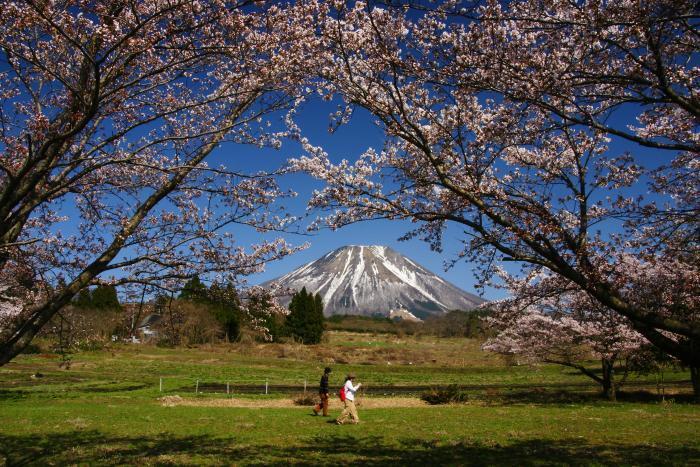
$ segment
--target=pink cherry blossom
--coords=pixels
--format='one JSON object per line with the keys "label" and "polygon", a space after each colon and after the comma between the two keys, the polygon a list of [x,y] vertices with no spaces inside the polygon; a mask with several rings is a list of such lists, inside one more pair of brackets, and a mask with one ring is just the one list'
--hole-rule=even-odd
{"label": "pink cherry blossom", "polygon": [[[338,2],[318,19],[325,52],[316,63],[321,95],[342,98],[347,106],[367,109],[386,134],[383,148],[370,148],[353,162],[332,163],[324,150],[303,139],[307,154],[290,162],[291,168],[308,172],[327,184],[313,195],[308,208],[327,212],[314,224],[336,228],[370,218],[411,219],[417,227],[404,238],[419,237],[441,252],[444,228],[451,223],[464,230],[464,248],[456,257],[478,263],[483,284],[489,283],[500,260],[523,265],[518,277],[547,271],[565,280],[653,344],[693,368],[700,367],[700,328],[698,276],[698,152],[700,108],[697,57],[700,41],[695,31],[695,2],[658,0],[641,4],[624,0],[571,2],[518,0],[509,2],[435,2],[425,8]],[[672,294],[655,286],[657,273],[671,286]],[[627,148],[624,154],[611,149],[613,142]],[[351,112],[343,110],[336,123],[343,123]]]}
{"label": "pink cherry blossom", "polygon": [[[295,219],[279,208],[276,200],[296,194],[279,189],[275,173],[247,173],[237,169],[237,158],[247,145],[278,147],[285,132],[272,131],[267,124],[274,113],[295,106],[302,95],[306,74],[298,72],[314,55],[315,41],[308,4],[279,6],[272,2],[167,1],[157,0],[94,2],[70,0],[62,2],[4,2],[0,12],[0,48],[4,53],[0,76],[0,281],[3,317],[0,323],[0,364],[4,364],[21,350],[51,317],[81,289],[94,283],[129,284],[171,289],[193,274],[210,273],[234,280],[261,270],[266,262],[288,255],[299,248],[277,239],[250,246],[236,244],[235,228],[252,228],[263,232],[288,230]],[[207,165],[207,156],[224,144],[232,154],[225,168]]]}

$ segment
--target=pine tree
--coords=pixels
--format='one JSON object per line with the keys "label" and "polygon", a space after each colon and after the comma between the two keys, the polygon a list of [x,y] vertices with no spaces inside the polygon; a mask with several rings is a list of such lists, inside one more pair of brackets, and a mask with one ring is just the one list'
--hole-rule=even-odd
{"label": "pine tree", "polygon": [[288,307],[290,312],[285,321],[285,327],[287,328],[288,334],[294,337],[303,339],[302,337],[304,325],[304,317],[305,315],[304,310],[307,294],[305,287],[301,290],[294,294]]}
{"label": "pine tree", "polygon": [[178,298],[197,302],[206,301],[207,289],[206,285],[202,283],[199,277],[196,275],[189,280],[189,281],[185,283]]}
{"label": "pine tree", "polygon": [[163,314],[167,309],[170,302],[170,298],[164,294],[160,293],[156,295],[156,296],[153,302],[154,306],[154,312],[158,314]]}
{"label": "pine tree", "polygon": [[307,292],[305,287],[293,296],[289,306],[290,314],[287,316],[285,325],[288,330],[289,334],[299,339],[303,344],[315,344],[320,343],[323,332],[323,304],[319,294],[314,295]]}
{"label": "pine tree", "polygon": [[227,342],[232,342],[239,338],[241,323],[241,304],[239,296],[233,284],[229,283],[223,287],[215,282],[210,288],[206,298],[210,305],[213,314],[216,319],[221,325],[224,331]]}
{"label": "pine tree", "polygon": [[120,307],[120,303],[118,299],[116,288],[110,285],[105,285],[103,286],[99,286],[92,291],[92,308],[103,310],[117,309]]}
{"label": "pine tree", "polygon": [[92,297],[90,289],[86,287],[86,288],[80,290],[77,296],[73,301],[73,305],[78,308],[85,309],[92,307]]}
{"label": "pine tree", "polygon": [[320,343],[323,335],[324,329],[324,319],[323,310],[324,306],[323,303],[322,298],[319,293],[316,293],[314,297],[314,310],[313,329],[315,341],[316,343]]}

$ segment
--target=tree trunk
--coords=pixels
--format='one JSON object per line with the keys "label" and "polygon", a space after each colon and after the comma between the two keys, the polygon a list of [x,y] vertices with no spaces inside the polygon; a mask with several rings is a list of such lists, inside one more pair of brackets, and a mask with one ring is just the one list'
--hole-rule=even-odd
{"label": "tree trunk", "polygon": [[132,314],[132,321],[130,330],[129,334],[131,339],[135,335],[137,327],[140,323],[140,320],[144,303],[146,288],[145,285],[143,288],[138,310],[136,314]]}
{"label": "tree trunk", "polygon": [[614,376],[614,360],[602,358],[602,370],[603,376],[602,380],[603,392],[604,396],[611,401],[616,401],[616,390]]}
{"label": "tree trunk", "polygon": [[0,366],[5,365],[24,350],[31,342],[34,337],[42,328],[69,300],[65,296],[63,301],[56,300],[45,304],[36,308],[31,314],[31,318],[17,324],[13,330],[8,333],[10,337],[5,341],[0,343]]}
{"label": "tree trunk", "polygon": [[690,368],[691,379],[694,393],[694,400],[696,403],[700,403],[700,367],[692,366]]}

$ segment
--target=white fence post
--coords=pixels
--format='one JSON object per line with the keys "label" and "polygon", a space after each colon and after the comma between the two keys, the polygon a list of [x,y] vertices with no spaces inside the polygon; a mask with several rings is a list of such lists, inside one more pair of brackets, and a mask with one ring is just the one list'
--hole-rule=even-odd
{"label": "white fence post", "polygon": [[199,384],[199,380],[197,378],[196,383],[195,393],[197,394],[199,393],[198,388]]}
{"label": "white fence post", "polygon": [[304,380],[304,395],[306,395],[307,389],[307,380]]}
{"label": "white fence post", "polygon": [[228,381],[227,380],[226,387],[226,393],[229,394],[230,392],[230,386]]}
{"label": "white fence post", "polygon": [[163,390],[163,379],[161,376],[159,383],[159,392],[162,392]]}
{"label": "white fence post", "polygon": [[266,380],[265,385],[265,393],[267,396],[268,392],[268,380]]}

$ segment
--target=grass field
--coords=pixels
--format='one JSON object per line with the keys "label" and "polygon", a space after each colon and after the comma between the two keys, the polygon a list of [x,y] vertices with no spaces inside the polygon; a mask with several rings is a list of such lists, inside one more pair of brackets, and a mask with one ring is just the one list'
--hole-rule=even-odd
{"label": "grass field", "polygon": [[[700,407],[672,394],[664,403],[654,399],[611,403],[583,394],[560,393],[546,388],[549,383],[580,383],[587,380],[561,367],[508,366],[498,357],[480,352],[478,342],[464,339],[419,339],[334,332],[326,344],[310,347],[253,344],[190,349],[166,349],[144,346],[117,346],[105,350],[74,354],[69,369],[61,369],[52,354],[24,355],[0,369],[0,465],[127,464],[162,465],[203,464],[278,465],[296,464],[435,465],[495,464],[522,465],[700,465]],[[312,417],[308,408],[293,405],[288,395],[194,394],[194,381],[243,383],[268,380],[272,384],[301,384],[308,379],[311,392],[321,368],[335,360],[332,384],[340,384],[343,373],[353,370],[366,385],[455,383],[508,385],[531,384],[533,389],[511,392],[506,389],[481,392],[464,404],[428,407],[415,398],[361,398],[360,426],[335,426],[323,417]],[[182,397],[182,403],[169,404],[160,399],[165,395]],[[666,374],[666,379],[688,379],[687,373]],[[159,378],[164,377],[164,393],[159,392]]]}

